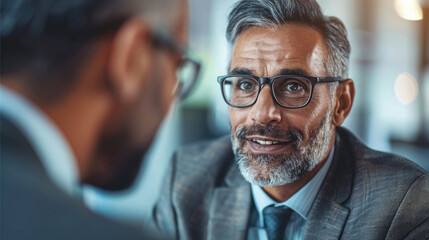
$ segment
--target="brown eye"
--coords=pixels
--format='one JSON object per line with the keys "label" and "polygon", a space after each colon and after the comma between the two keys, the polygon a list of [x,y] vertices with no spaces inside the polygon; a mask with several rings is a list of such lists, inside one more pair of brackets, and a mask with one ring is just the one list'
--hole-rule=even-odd
{"label": "brown eye", "polygon": [[244,91],[248,91],[253,89],[255,86],[255,84],[251,81],[243,80],[238,83],[238,85],[239,89]]}
{"label": "brown eye", "polygon": [[290,78],[288,79],[280,79],[276,81],[276,85],[277,91],[282,92],[285,94],[294,94],[302,92],[307,90],[307,87],[305,83],[304,85],[304,82],[299,80],[299,79]]}
{"label": "brown eye", "polygon": [[302,90],[303,88],[302,86],[297,83],[291,83],[287,84],[287,85],[285,90],[292,92],[296,92]]}

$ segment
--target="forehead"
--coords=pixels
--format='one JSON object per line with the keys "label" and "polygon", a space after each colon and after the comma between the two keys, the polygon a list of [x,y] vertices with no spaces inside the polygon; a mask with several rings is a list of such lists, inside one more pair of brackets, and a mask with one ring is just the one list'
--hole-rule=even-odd
{"label": "forehead", "polygon": [[321,77],[326,75],[325,66],[327,55],[327,48],[322,35],[311,27],[294,24],[285,24],[274,28],[270,27],[261,27],[257,26],[251,27],[242,32],[237,38],[232,53],[230,70],[238,69],[247,69],[251,71],[253,75],[269,77],[268,76],[278,75],[282,70],[289,69],[289,70],[296,69],[307,74]]}

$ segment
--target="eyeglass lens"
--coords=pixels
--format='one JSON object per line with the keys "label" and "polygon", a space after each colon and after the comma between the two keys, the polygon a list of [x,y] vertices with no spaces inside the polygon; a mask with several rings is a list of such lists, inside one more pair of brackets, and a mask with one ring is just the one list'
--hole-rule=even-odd
{"label": "eyeglass lens", "polygon": [[183,99],[187,97],[194,86],[196,81],[198,77],[199,68],[198,64],[194,63],[193,61],[187,60],[185,59],[181,66],[177,69],[176,73],[177,77],[177,81],[175,90],[175,94],[178,94],[179,98]]}

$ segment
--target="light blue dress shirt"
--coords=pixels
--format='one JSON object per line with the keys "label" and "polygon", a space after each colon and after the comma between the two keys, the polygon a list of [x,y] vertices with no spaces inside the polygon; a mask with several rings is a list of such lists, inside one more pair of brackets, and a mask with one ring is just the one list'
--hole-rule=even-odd
{"label": "light blue dress shirt", "polygon": [[14,123],[29,140],[39,157],[48,175],[55,184],[61,189],[70,195],[76,197],[80,196],[81,189],[79,183],[79,177],[74,155],[68,143],[56,125],[36,106],[24,98],[3,86],[0,86],[0,112],[2,116]]}
{"label": "light blue dress shirt", "polygon": [[293,211],[285,230],[285,235],[284,239],[291,240],[299,240],[303,239],[304,227],[311,207],[323,181],[332,162],[334,151],[334,146],[331,150],[327,160],[323,167],[319,171],[308,183],[286,201],[279,203],[270,198],[261,187],[253,184],[251,185],[252,195],[255,204],[254,209],[251,214],[251,218],[248,233],[248,240],[268,240],[267,234],[264,228],[263,209],[268,206],[272,205],[276,206],[286,206]]}

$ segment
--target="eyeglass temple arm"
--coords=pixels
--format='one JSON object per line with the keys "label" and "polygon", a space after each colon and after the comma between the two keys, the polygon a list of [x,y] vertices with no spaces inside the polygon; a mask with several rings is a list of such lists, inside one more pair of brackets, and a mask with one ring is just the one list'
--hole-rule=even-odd
{"label": "eyeglass temple arm", "polygon": [[318,78],[314,79],[316,80],[316,83],[321,83],[336,82],[336,81],[340,82],[346,80],[339,77],[326,77],[324,78]]}

